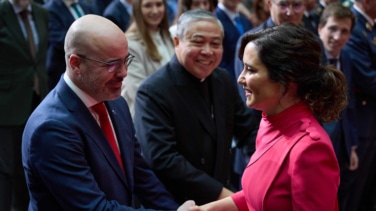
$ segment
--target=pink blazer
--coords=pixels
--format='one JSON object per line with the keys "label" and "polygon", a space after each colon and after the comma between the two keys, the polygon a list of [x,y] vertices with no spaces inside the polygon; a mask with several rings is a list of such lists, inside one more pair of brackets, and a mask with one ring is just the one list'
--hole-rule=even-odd
{"label": "pink blazer", "polygon": [[[339,184],[339,169],[333,148],[330,139],[315,118],[313,116],[310,118],[304,118],[300,119],[300,125],[290,128],[291,131],[298,131],[292,136],[287,136],[283,135],[278,137],[268,145],[259,148],[252,157],[247,167],[244,172],[242,180],[243,190],[231,196],[240,210],[269,211],[277,210],[282,211],[308,210],[327,211],[338,210],[337,203],[337,192]],[[268,141],[268,136],[262,138]]]}

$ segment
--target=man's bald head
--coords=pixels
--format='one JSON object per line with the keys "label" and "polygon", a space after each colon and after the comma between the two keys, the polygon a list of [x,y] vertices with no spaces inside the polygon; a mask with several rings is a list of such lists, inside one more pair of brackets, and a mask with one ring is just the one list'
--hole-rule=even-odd
{"label": "man's bald head", "polygon": [[[98,50],[103,47],[102,44],[106,44],[111,41],[116,40],[120,37],[126,39],[124,34],[118,26],[111,21],[101,16],[95,15],[85,15],[74,22],[70,27],[66,35],[65,40],[64,47],[66,59],[73,53],[79,53],[87,55],[88,51]],[[110,46],[106,46],[107,49]]]}
{"label": "man's bald head", "polygon": [[95,15],[85,15],[74,22],[69,29],[66,35],[64,48],[65,52],[67,70],[67,75],[76,86],[99,102],[119,98],[123,79],[126,75],[127,71],[127,67],[125,63],[128,56],[128,44],[125,35],[118,26],[109,20],[103,17]]}

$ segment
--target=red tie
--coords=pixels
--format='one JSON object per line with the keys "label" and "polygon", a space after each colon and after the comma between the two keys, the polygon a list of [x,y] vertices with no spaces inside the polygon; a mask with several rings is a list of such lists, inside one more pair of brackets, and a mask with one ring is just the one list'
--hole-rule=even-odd
{"label": "red tie", "polygon": [[98,114],[99,118],[100,126],[106,137],[117,159],[119,164],[123,171],[124,173],[124,169],[122,161],[120,155],[119,149],[117,145],[114,133],[110,123],[110,119],[108,117],[107,111],[105,106],[103,102],[102,102],[92,106],[92,107],[94,111]]}

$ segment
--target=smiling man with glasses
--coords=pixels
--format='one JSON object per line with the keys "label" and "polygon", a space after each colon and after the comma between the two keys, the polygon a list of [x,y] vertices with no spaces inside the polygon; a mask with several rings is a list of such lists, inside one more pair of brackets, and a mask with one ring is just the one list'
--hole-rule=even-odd
{"label": "smiling man with glasses", "polygon": [[133,57],[128,51],[128,42],[122,31],[111,21],[100,16],[92,15],[85,15],[73,23],[66,34],[65,47],[66,71],[56,86],[31,115],[24,130],[22,146],[23,163],[30,196],[29,211],[37,210],[41,211],[60,210],[135,210],[140,207],[133,204],[135,196],[144,208],[160,210],[177,210],[178,205],[149,167],[142,156],[140,146],[136,138],[131,116],[126,102],[120,95],[122,83]]}

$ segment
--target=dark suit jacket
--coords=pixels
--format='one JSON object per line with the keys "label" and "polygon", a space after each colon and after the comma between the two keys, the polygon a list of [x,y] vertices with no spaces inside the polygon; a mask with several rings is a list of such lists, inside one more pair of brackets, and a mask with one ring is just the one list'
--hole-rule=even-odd
{"label": "dark suit jacket", "polygon": [[[221,9],[217,7],[214,12],[214,13],[221,22],[224,28],[223,50],[224,48],[222,60],[219,66],[227,70],[234,79],[236,81],[237,81],[237,77],[235,73],[234,72],[234,58],[236,46],[236,43],[239,38],[242,34],[240,34],[237,28],[233,23],[232,21],[225,12]],[[242,24],[245,33],[253,28],[253,26],[249,19],[248,19],[243,15],[241,13],[239,17]]]}
{"label": "dark suit jacket", "polygon": [[131,210],[132,198],[135,194],[141,203],[148,208],[173,210],[178,206],[140,155],[140,147],[135,137],[135,133],[128,107],[123,98],[112,101],[105,102],[110,115],[117,138],[125,171],[125,176],[122,171],[111,148],[98,124],[86,106],[68,86],[62,78],[58,84],[32,114],[25,128],[22,147],[23,163],[30,194],[30,203],[29,210]]}
{"label": "dark suit jacket", "polygon": [[[64,45],[65,36],[70,26],[75,20],[67,7],[62,0],[50,0],[43,6],[50,12],[49,31],[49,43],[47,57],[47,65],[48,83],[49,89],[52,89],[58,82],[61,76],[64,72],[66,68],[65,60]],[[93,13],[90,5],[83,0],[79,0],[79,4],[85,13],[86,14]]]}
{"label": "dark suit jacket", "polygon": [[309,10],[309,14],[311,18],[311,21],[314,23],[312,24],[315,28],[316,34],[318,34],[317,29],[318,31],[318,25],[320,21],[320,18],[322,13],[325,8],[322,4],[321,5],[319,1],[317,7],[310,11]]}
{"label": "dark suit jacket", "polygon": [[356,17],[356,22],[350,38],[345,47],[344,50],[350,54],[351,59],[354,69],[353,79],[356,87],[356,98],[357,120],[357,125],[360,141],[370,141],[371,143],[375,140],[376,134],[375,126],[376,122],[376,109],[375,111],[376,103],[376,25],[372,28],[364,16],[353,8],[351,9]]}
{"label": "dark suit jacket", "polygon": [[48,12],[36,3],[31,3],[36,28],[39,39],[39,43],[37,51],[36,58],[32,57],[28,43],[23,34],[16,15],[11,4],[7,0],[0,2],[0,91],[0,125],[23,125],[31,113],[32,107],[32,101],[34,82],[34,72],[38,75],[41,94],[42,99],[47,94],[48,90],[47,85],[46,64],[46,59],[48,32]]}
{"label": "dark suit jacket", "polygon": [[114,22],[122,31],[127,31],[125,30],[129,27],[131,18],[130,14],[128,13],[125,7],[120,1],[121,0],[115,0],[111,2],[104,11],[103,16]]}
{"label": "dark suit jacket", "polygon": [[103,15],[103,13],[105,9],[111,2],[115,1],[117,0],[92,0],[91,2],[92,8],[94,13],[98,15]]}
{"label": "dark suit jacket", "polygon": [[[340,59],[340,64],[341,70],[345,75],[348,88],[348,104],[347,108],[343,111],[339,120],[324,124],[323,125],[324,128],[328,133],[333,143],[334,148],[341,166],[341,167],[349,164],[351,151],[351,146],[358,146],[358,133],[356,127],[355,99],[354,89],[355,87],[353,79],[353,68],[352,63],[350,57],[347,52],[341,50]],[[340,152],[345,149],[344,153]]]}
{"label": "dark suit jacket", "polygon": [[[169,63],[145,80],[139,88],[136,97],[135,114],[134,118],[137,136],[142,147],[145,158],[162,181],[178,202],[182,202],[187,199],[193,199],[200,205],[217,199],[224,185],[228,187],[230,170],[230,152],[232,137],[236,137],[240,145],[250,141],[252,129],[255,125],[252,115],[241,100],[237,92],[236,87],[231,77],[225,70],[218,68],[207,78],[212,95],[212,107],[205,103],[200,90],[200,82],[183,67],[174,56]],[[253,146],[255,143],[247,143]]]}
{"label": "dark suit jacket", "polygon": [[311,14],[311,13],[307,12],[309,13],[304,13],[303,17],[302,18],[302,23],[304,27],[313,33],[317,36],[318,36],[318,29],[317,24]]}

